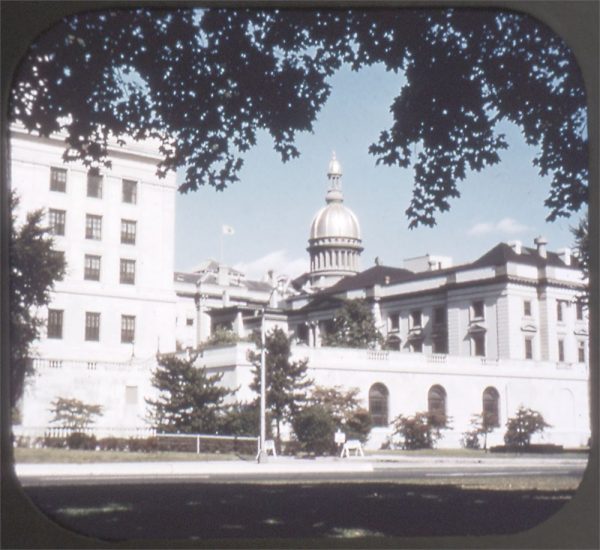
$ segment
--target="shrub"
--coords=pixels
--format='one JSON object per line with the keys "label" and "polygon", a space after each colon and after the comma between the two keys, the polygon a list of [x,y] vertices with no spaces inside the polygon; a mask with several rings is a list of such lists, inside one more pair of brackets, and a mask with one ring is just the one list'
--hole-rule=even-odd
{"label": "shrub", "polygon": [[359,409],[354,411],[347,416],[343,429],[346,435],[347,439],[358,439],[364,444],[368,439],[372,426],[372,419],[370,413],[364,409]]}
{"label": "shrub", "polygon": [[517,411],[515,416],[508,419],[506,426],[507,430],[504,436],[505,444],[509,447],[521,448],[528,447],[531,442],[531,436],[536,433],[542,433],[547,427],[551,427],[544,419],[542,415],[537,411],[521,406]]}
{"label": "shrub", "polygon": [[109,451],[123,451],[127,450],[127,440],[123,438],[111,437],[109,436],[98,440],[98,446],[100,450]]}
{"label": "shrub", "polygon": [[441,438],[441,431],[449,428],[449,420],[446,416],[442,416],[438,414],[432,414],[428,412],[419,412],[412,416],[399,415],[393,422],[395,428],[394,435],[400,435],[403,440],[402,448],[410,450],[429,448],[433,448],[438,440]]}
{"label": "shrub", "polygon": [[72,432],[66,439],[67,447],[72,450],[95,450],[97,445],[97,441],[95,436],[86,434],[81,432]]}
{"label": "shrub", "polygon": [[128,447],[129,451],[134,452],[155,452],[159,450],[158,441],[156,437],[142,438],[135,438],[131,437],[128,441]]}
{"label": "shrub", "polygon": [[43,446],[47,448],[67,448],[67,438],[63,437],[45,436],[43,440]]}
{"label": "shrub", "polygon": [[300,443],[303,450],[317,454],[329,454],[335,452],[334,436],[336,428],[335,423],[328,410],[322,406],[316,405],[312,405],[301,410],[293,419],[292,425],[297,438]]}

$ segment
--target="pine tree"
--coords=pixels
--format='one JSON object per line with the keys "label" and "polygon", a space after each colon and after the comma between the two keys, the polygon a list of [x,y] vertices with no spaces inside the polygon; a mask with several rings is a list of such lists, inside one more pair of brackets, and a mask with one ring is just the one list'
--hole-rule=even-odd
{"label": "pine tree", "polygon": [[[281,426],[282,422],[291,420],[306,400],[306,388],[312,384],[312,380],[306,378],[308,360],[290,361],[291,353],[290,340],[283,330],[277,327],[266,335],[265,345],[266,353],[265,363],[266,367],[266,406],[276,424],[276,436],[279,441],[281,437]],[[250,387],[254,391],[260,394],[260,352],[251,353],[251,359],[255,366],[254,373],[254,380]]]}
{"label": "pine tree", "polygon": [[222,412],[224,399],[233,391],[219,385],[223,374],[207,375],[206,368],[194,366],[198,354],[193,354],[187,358],[182,358],[172,355],[158,356],[158,365],[153,373],[152,384],[160,391],[157,400],[146,399],[150,409],[150,417],[157,430],[169,433],[175,432],[190,433],[215,433],[219,426],[219,419]]}

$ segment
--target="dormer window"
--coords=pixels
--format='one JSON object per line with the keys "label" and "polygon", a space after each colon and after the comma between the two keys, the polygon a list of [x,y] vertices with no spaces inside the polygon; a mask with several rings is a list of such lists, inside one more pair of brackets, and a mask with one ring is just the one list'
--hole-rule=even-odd
{"label": "dormer window", "polygon": [[471,308],[472,319],[484,319],[484,304],[483,300],[473,301]]}

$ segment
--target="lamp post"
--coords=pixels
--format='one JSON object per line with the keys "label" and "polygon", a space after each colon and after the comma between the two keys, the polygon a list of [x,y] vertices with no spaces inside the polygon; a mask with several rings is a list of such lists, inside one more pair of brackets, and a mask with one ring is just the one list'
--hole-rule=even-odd
{"label": "lamp post", "polygon": [[262,307],[261,314],[261,345],[260,368],[260,430],[259,451],[257,457],[258,464],[267,462],[267,453],[265,448],[266,434],[266,335],[265,320],[266,308],[270,303],[274,293],[276,290],[283,291],[283,281],[279,280],[277,286],[273,287],[270,293],[266,304]]}

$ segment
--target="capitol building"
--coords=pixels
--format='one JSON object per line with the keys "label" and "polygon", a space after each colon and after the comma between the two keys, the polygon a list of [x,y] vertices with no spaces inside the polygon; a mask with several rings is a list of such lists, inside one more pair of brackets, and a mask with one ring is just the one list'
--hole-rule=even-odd
{"label": "capitol building", "polygon": [[[325,203],[301,232],[306,232],[310,270],[294,280],[271,273],[261,281],[247,279],[241,271],[208,259],[191,272],[174,271],[175,174],[160,179],[155,175],[159,154],[148,142],[110,148],[112,167],[96,174],[75,163],[63,164],[64,137],[39,138],[14,125],[11,129],[11,181],[21,198],[19,217],[36,208],[45,208],[55,236],[55,248],[66,257],[67,275],[55,285],[50,306],[42,313],[48,321],[44,336],[36,343],[35,374],[29,378],[20,405],[22,431],[43,431],[51,419],[50,404],[60,396],[103,405],[97,428],[115,434],[149,428],[145,400],[156,395],[150,379],[158,354],[202,347],[196,363],[210,372],[223,374],[222,383],[237,390],[235,400],[252,401],[258,396],[249,388],[254,374],[248,352],[254,347],[246,338],[264,322],[267,331],[279,326],[293,338],[293,359],[308,359],[308,375],[317,385],[359,389],[359,397],[372,416],[374,426],[366,447],[377,449],[390,437],[395,416],[442,409],[453,420],[437,446],[458,447],[473,415],[486,411],[493,416],[497,428],[487,437],[490,445],[502,443],[506,422],[521,405],[540,411],[550,426],[536,441],[575,447],[587,445],[590,436],[588,334],[588,316],[578,299],[585,287],[577,261],[568,249],[552,251],[542,236],[529,246],[519,242],[499,243],[468,263],[454,265],[450,257],[429,255],[406,259],[402,266],[375,265],[361,268],[362,239],[359,220],[344,201],[341,163],[333,156],[327,169]],[[323,346],[334,318],[347,299],[363,298],[387,344],[383,350]],[[241,340],[235,344],[205,347],[212,333],[220,329],[232,330]]]}

